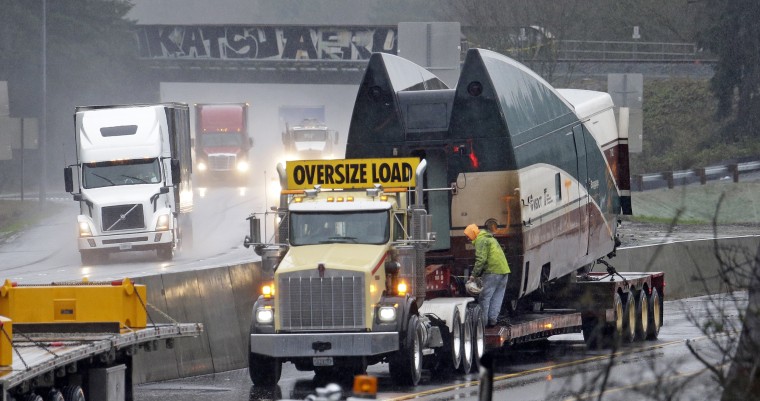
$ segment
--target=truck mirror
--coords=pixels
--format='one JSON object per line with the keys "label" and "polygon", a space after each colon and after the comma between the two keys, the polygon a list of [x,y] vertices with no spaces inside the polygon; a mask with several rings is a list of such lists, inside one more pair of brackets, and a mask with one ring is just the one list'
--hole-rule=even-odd
{"label": "truck mirror", "polygon": [[81,194],[79,193],[75,194],[71,194],[73,195],[73,200],[78,202],[83,200],[83,198]]}
{"label": "truck mirror", "polygon": [[159,193],[161,194],[165,194],[169,193],[169,191],[170,187],[166,186],[164,186],[160,188]]}
{"label": "truck mirror", "polygon": [[181,177],[179,160],[175,159],[171,159],[171,170],[172,180],[173,184],[179,184]]}
{"label": "truck mirror", "polygon": [[64,168],[64,175],[65,191],[69,193],[73,193],[73,172],[71,167],[66,167],[68,168]]}

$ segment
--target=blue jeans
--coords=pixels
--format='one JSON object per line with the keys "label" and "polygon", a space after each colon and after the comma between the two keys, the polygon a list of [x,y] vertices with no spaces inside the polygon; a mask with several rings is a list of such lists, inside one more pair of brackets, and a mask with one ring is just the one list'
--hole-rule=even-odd
{"label": "blue jeans", "polygon": [[482,309],[484,321],[488,325],[495,325],[500,312],[505,292],[506,286],[508,282],[508,274],[489,274],[487,273],[482,276],[483,289],[479,295],[478,301]]}

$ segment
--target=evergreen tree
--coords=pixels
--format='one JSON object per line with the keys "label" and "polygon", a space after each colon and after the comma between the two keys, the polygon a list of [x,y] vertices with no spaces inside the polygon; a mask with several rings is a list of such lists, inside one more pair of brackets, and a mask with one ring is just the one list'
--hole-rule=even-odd
{"label": "evergreen tree", "polygon": [[[135,23],[125,18],[133,4],[125,0],[68,0],[64,1],[46,0],[46,72],[47,116],[46,151],[38,157],[47,157],[49,184],[60,185],[60,168],[72,161],[74,146],[72,115],[77,105],[112,104],[156,101],[158,96],[156,83],[152,81],[148,69],[139,61],[135,32]],[[42,114],[42,0],[0,0],[0,80],[8,81],[12,117],[40,118]]]}
{"label": "evergreen tree", "polygon": [[711,81],[711,88],[719,102],[717,117],[721,119],[731,119],[732,123],[726,133],[728,140],[749,140],[760,137],[760,23],[760,3],[756,0],[706,0],[700,9],[703,15],[704,26],[699,35],[699,44],[717,55],[718,63],[715,68],[715,74]]}

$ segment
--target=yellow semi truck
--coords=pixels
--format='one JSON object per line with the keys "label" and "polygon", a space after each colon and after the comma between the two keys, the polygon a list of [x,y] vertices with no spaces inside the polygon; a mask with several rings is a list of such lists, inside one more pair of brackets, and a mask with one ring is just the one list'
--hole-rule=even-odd
{"label": "yellow semi truck", "polygon": [[[484,350],[484,325],[479,308],[472,297],[442,297],[426,301],[426,276],[435,277],[435,271],[427,274],[424,255],[435,234],[430,231],[430,218],[422,205],[411,201],[422,198],[422,183],[426,162],[417,158],[398,158],[287,162],[286,170],[280,169],[283,185],[279,244],[263,244],[259,239],[257,218],[253,216],[251,234],[244,243],[254,246],[263,257],[264,270],[273,271],[272,282],[266,285],[253,308],[250,339],[249,372],[254,385],[268,385],[279,381],[282,362],[290,361],[300,370],[313,370],[318,374],[338,371],[360,373],[372,364],[387,362],[395,382],[415,386],[419,381],[423,364],[469,372],[475,366],[473,362]],[[408,188],[416,188],[413,195]]]}

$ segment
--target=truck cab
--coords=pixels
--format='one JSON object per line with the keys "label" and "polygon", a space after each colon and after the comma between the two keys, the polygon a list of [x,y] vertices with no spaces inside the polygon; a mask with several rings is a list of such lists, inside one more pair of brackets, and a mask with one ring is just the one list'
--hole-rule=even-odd
{"label": "truck cab", "polygon": [[333,159],[335,148],[338,144],[339,136],[337,131],[329,129],[327,125],[322,121],[315,119],[303,119],[300,123],[291,125],[286,123],[286,128],[282,135],[283,143],[290,158],[303,160],[314,159]]}
{"label": "truck cab", "polygon": [[[192,224],[189,214],[193,204],[192,195],[189,126],[189,116],[187,104],[161,104],[156,105],[90,106],[77,108],[75,114],[75,135],[77,146],[77,164],[66,168],[64,174],[66,191],[72,193],[81,208],[77,217],[78,233],[78,245],[83,265],[95,264],[113,252],[139,250],[155,250],[161,260],[170,260],[179,246],[181,237],[191,242]],[[77,193],[73,192],[76,177]]]}
{"label": "truck cab", "polygon": [[[472,355],[483,350],[483,326],[479,311],[470,307],[473,298],[439,298],[424,304],[428,286],[424,255],[436,235],[430,231],[430,220],[422,205],[411,200],[422,199],[421,179],[426,163],[416,158],[304,161],[289,161],[281,181],[288,183],[282,195],[280,244],[261,244],[254,240],[254,228],[245,242],[246,246],[253,245],[262,256],[264,269],[272,278],[253,307],[250,341],[249,372],[255,385],[271,384],[278,381],[282,362],[290,361],[300,370],[313,370],[318,374],[330,372],[347,371],[357,374],[365,371],[367,365],[388,362],[393,379],[400,383],[417,384],[424,358],[458,368],[465,349],[468,356],[466,370],[472,369]],[[473,353],[473,336],[480,339],[480,350]],[[465,331],[468,341],[461,340]]]}
{"label": "truck cab", "polygon": [[197,172],[200,179],[206,184],[231,181],[247,184],[250,169],[249,152],[253,145],[253,141],[248,132],[248,103],[231,103],[229,104],[195,104],[195,110],[196,126],[194,143]]}

